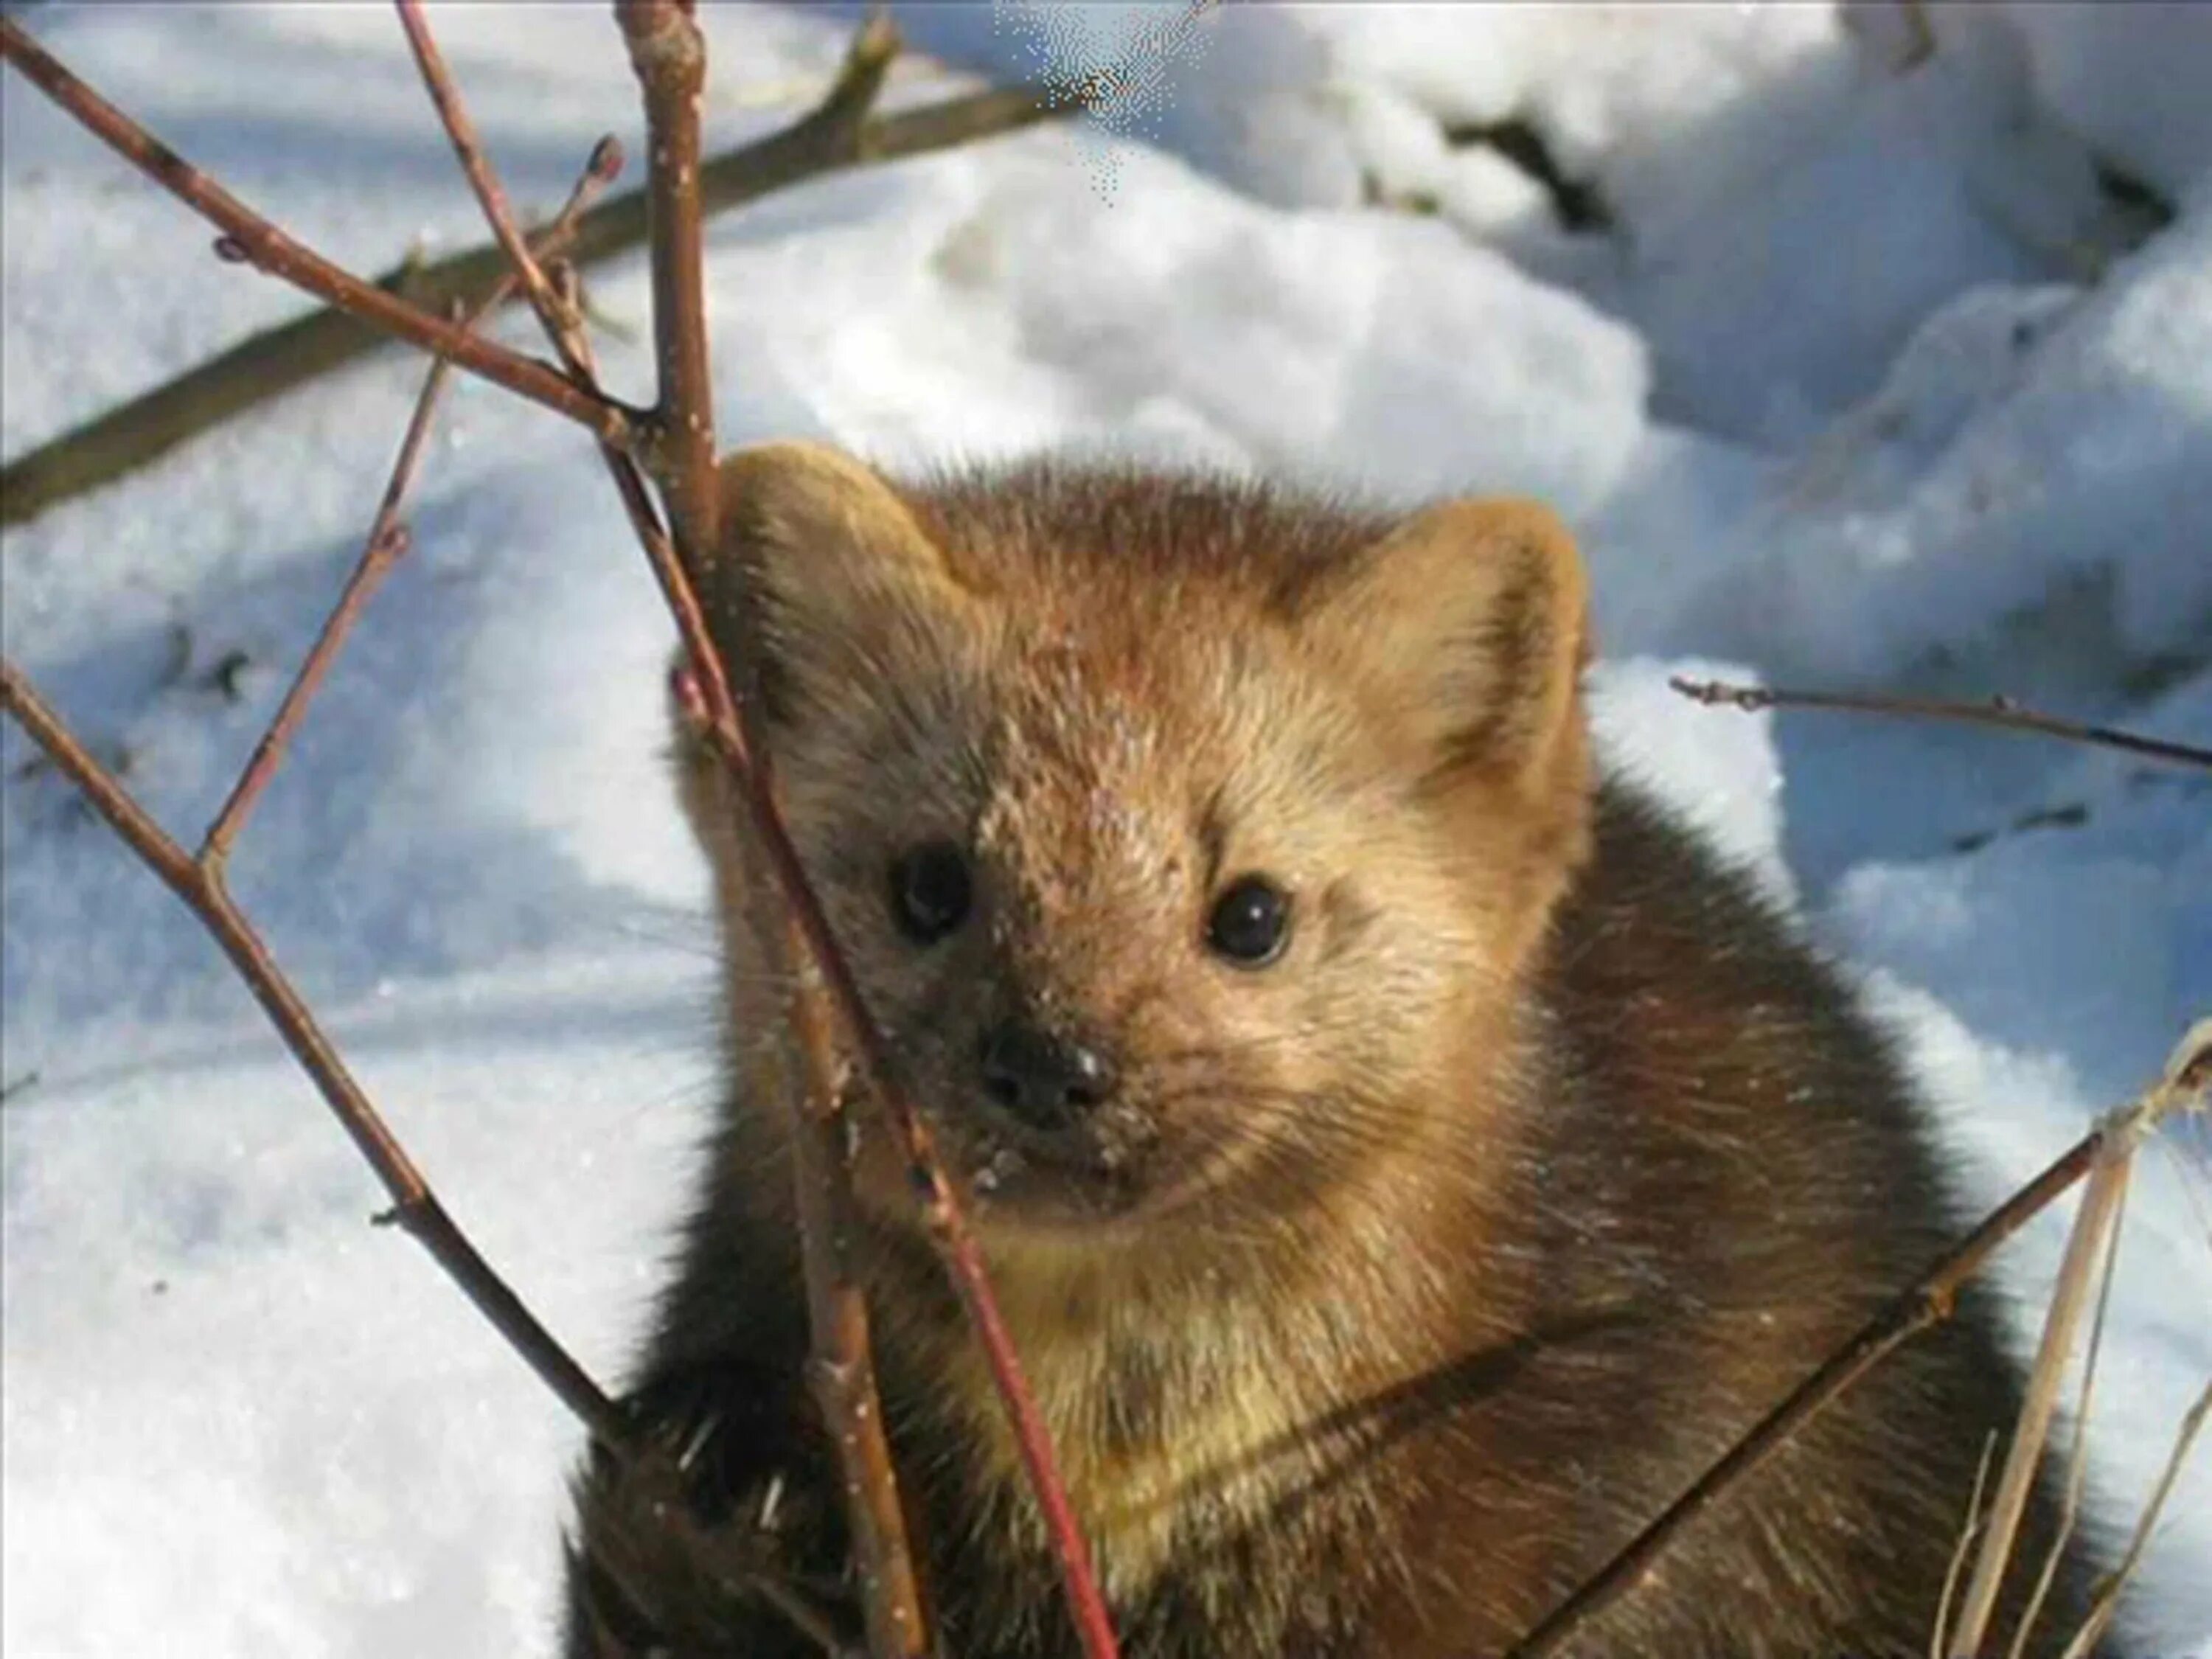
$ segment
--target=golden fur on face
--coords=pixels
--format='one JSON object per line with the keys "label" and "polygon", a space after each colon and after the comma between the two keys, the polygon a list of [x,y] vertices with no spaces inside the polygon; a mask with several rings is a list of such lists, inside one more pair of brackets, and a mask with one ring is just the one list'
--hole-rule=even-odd
{"label": "golden fur on face", "polygon": [[[1170,1224],[1216,1233],[1283,1224],[1297,1203],[1422,1156],[1429,1130],[1465,1126],[1430,1123],[1425,1079],[1484,1061],[1480,1036],[1583,847],[1588,787],[1575,682],[1583,656],[1582,575],[1565,531],[1540,508],[1516,501],[1449,502],[1399,523],[1352,515],[1318,523],[1252,488],[1190,485],[1182,501],[1100,473],[899,488],[834,450],[789,444],[740,453],[724,465],[726,556],[749,566],[763,613],[712,619],[727,655],[757,643],[789,822],[876,1017],[899,1052],[986,1236],[1085,1252]],[[977,1058],[988,1033],[1012,1020],[1110,1060],[1113,1086],[1075,1121],[1042,1134],[991,1108]],[[918,944],[896,925],[891,869],[902,853],[935,842],[959,850],[971,880],[969,911],[948,937]],[[1240,965],[1208,947],[1209,913],[1229,883],[1262,875],[1289,900],[1287,942],[1267,966]],[[731,896],[744,884],[732,807],[703,757],[692,765],[687,797]],[[745,941],[732,939],[732,994],[741,1022],[774,1019]],[[906,1203],[897,1159],[879,1143],[860,1168],[864,1198],[892,1211]]]}

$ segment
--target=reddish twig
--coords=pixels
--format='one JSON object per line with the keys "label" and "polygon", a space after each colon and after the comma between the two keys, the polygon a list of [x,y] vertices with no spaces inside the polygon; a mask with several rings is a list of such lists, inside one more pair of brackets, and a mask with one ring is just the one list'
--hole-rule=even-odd
{"label": "reddish twig", "polygon": [[[406,544],[398,511],[416,467],[450,365],[442,353],[427,376],[360,560],[283,701],[194,855],[187,854],[79,742],[14,664],[0,662],[0,708],[18,721],[139,857],[201,921],[225,952],[394,1200],[389,1215],[418,1240],[538,1376],[601,1442],[627,1460],[634,1456],[622,1413],[526,1308],[452,1221],[231,896],[226,880],[228,854],[374,586]],[[605,179],[608,158],[604,145],[543,242],[558,246]],[[495,289],[452,326],[462,335],[504,297]]]}
{"label": "reddish twig", "polygon": [[[580,421],[601,437],[625,502],[684,632],[714,714],[708,728],[736,777],[793,908],[792,939],[816,959],[908,1147],[933,1233],[986,1349],[1061,1563],[1087,1655],[1113,1655],[1114,1640],[1037,1413],[949,1183],[833,939],[777,814],[763,753],[740,734],[741,709],[708,639],[678,549],[714,545],[719,504],[706,349],[697,104],[705,60],[689,5],[678,0],[620,0],[617,9],[646,97],[653,158],[651,201],[661,397],[649,421],[599,390],[585,343],[521,242],[457,103],[441,110],[517,276],[538,304],[570,373],[505,351],[354,277],[281,233],[106,103],[13,24],[0,19],[5,58],[81,123],[222,230],[217,251],[289,280],[352,315],[471,370]],[[355,576],[197,859],[185,854],[76,742],[13,666],[3,665],[5,705],[222,944],[397,1201],[394,1212],[611,1452],[635,1460],[622,1413],[550,1337],[452,1224],[226,892],[222,862],[354,618],[400,544],[394,485]],[[868,154],[863,122],[895,45],[873,26],[830,99],[790,136]],[[645,442],[674,517],[674,538],[665,532],[626,450]],[[851,1401],[856,1373],[835,1359],[823,1375],[824,1391]],[[957,121],[943,131],[925,122],[911,137],[921,148],[961,137]],[[440,80],[424,29],[410,27],[435,95]],[[411,424],[402,465],[410,467],[428,421]],[[403,15],[419,26],[421,15],[402,0]]]}
{"label": "reddish twig", "polygon": [[[337,307],[325,306],[251,336],[182,374],[92,419],[0,467],[0,526],[25,521],[62,501],[142,468],[207,428],[366,354],[389,337]],[[1045,106],[1041,91],[1028,88],[994,88],[878,117],[870,112],[877,88],[842,76],[822,105],[788,127],[714,156],[701,170],[704,210],[720,213],[830,173],[938,150],[1066,116],[1072,106]],[[372,284],[435,312],[498,277],[507,256],[495,241],[428,262],[408,261],[373,278]],[[605,261],[644,241],[645,192],[635,190],[609,198],[579,222],[574,258],[585,266]]]}
{"label": "reddish twig", "polygon": [[722,757],[741,795],[752,828],[860,1059],[863,1071],[903,1145],[927,1227],[986,1355],[995,1386],[1012,1421],[1021,1457],[1058,1560],[1087,1659],[1110,1659],[1118,1650],[1107,1610],[1051,1449],[1049,1432],[1028,1388],[1009,1332],[996,1304],[981,1255],[894,1053],[886,1042],[839,947],[738,726],[726,684],[718,694],[706,688],[723,678],[709,642],[686,641],[702,684],[700,702],[710,713],[702,727]]}
{"label": "reddish twig", "polygon": [[[804,1067],[806,1098],[794,1126],[794,1184],[811,1328],[809,1385],[830,1435],[845,1481],[846,1505],[871,1654],[877,1659],[918,1659],[929,1650],[929,1638],[874,1370],[869,1309],[848,1249],[855,1223],[845,1141],[846,1112],[832,1012],[817,985],[794,974],[788,1018]],[[786,967],[805,960],[805,943],[786,916],[779,954]]]}
{"label": "reddish twig", "polygon": [[659,383],[647,465],[662,492],[678,548],[696,550],[716,546],[719,514],[713,404],[707,332],[702,210],[698,180],[702,155],[700,106],[705,80],[706,49],[689,0],[616,0],[615,9],[642,95],[648,136],[648,227]]}
{"label": "reddish twig", "polygon": [[[879,1659],[919,1659],[931,1646],[873,1368],[867,1306],[848,1255],[852,1199],[842,1144],[842,1102],[831,1013],[817,989],[795,978],[788,1022],[805,1070],[805,1099],[794,1104],[795,1193],[811,1334],[809,1380],[843,1477],[847,1516],[870,1650]],[[617,6],[646,106],[652,161],[648,185],[659,386],[654,466],[676,536],[658,533],[634,466],[611,453],[618,487],[691,648],[706,644],[705,627],[678,549],[715,546],[720,514],[705,313],[698,100],[705,69],[704,46],[687,10],[652,3]],[[896,49],[896,37],[873,22],[861,30],[825,108],[857,116],[872,103]],[[793,963],[804,958],[805,943],[794,924],[757,918],[764,941]],[[734,715],[727,680],[716,667],[720,712]]]}
{"label": "reddish twig", "polygon": [[1676,677],[1669,679],[1671,689],[1697,702],[1753,712],[1773,708],[1824,709],[1939,720],[2044,735],[2091,745],[2107,747],[2168,763],[2212,769],[2212,750],[2103,726],[2077,723],[2030,710],[2002,696],[1982,704],[1875,694],[1863,695],[1781,690]]}
{"label": "reddish twig", "polygon": [[227,890],[220,866],[189,855],[88,751],[12,663],[0,659],[0,707],[25,729],[141,859],[200,920],[226,954],[394,1200],[390,1216],[418,1241],[537,1374],[597,1437],[619,1443],[626,1427],[620,1411],[527,1309],[448,1216]]}
{"label": "reddish twig", "polygon": [[[918,1659],[929,1645],[872,1366],[865,1301],[844,1255],[850,1196],[838,1147],[839,1103],[830,1041],[830,1013],[816,998],[799,997],[791,1016],[808,1069],[810,1101],[799,1113],[800,1238],[815,1341],[811,1380],[844,1474],[853,1545],[872,1649],[884,1659]],[[566,368],[583,385],[596,386],[596,363],[573,303],[536,261],[514,222],[505,196],[416,0],[395,1],[428,88],[485,216]],[[657,570],[674,573],[680,566],[634,461],[610,445],[602,453],[641,542]],[[852,62],[872,64],[865,100],[872,100],[896,45],[866,29],[839,90],[853,84]],[[669,342],[682,329],[663,328],[664,408],[671,406],[669,363],[704,365],[703,333]],[[769,1599],[820,1643],[824,1626],[810,1623],[772,1594]],[[710,429],[703,454],[712,486],[713,451]],[[780,1589],[775,1580],[755,1577],[753,1589]],[[655,137],[654,156],[678,154]],[[698,212],[695,172],[690,197],[692,216]]]}
{"label": "reddish twig", "polygon": [[639,439],[635,411],[600,392],[589,391],[541,361],[524,356],[366,283],[283,233],[110,104],[36,43],[12,19],[0,18],[0,54],[61,107],[145,174],[213,222],[223,234],[218,246],[369,323],[582,424],[605,441],[626,447]]}
{"label": "reddish twig", "polygon": [[738,700],[713,647],[688,577],[704,550],[718,546],[719,488],[714,471],[696,181],[698,88],[704,70],[704,47],[687,0],[615,0],[646,103],[651,147],[654,290],[660,377],[653,467],[670,506],[675,549],[647,553],[667,562],[660,571],[696,680],[703,728],[726,764],[805,946],[862,1060],[863,1070],[902,1139],[932,1237],[985,1353],[1051,1540],[1086,1659],[1109,1659],[1118,1651],[1106,1607],[1050,1448],[1048,1431],[1028,1388],[975,1242],[901,1072],[834,937],[778,811],[765,749],[753,725],[751,699]]}
{"label": "reddish twig", "polygon": [[561,315],[558,303],[511,212],[505,193],[476,135],[474,126],[435,43],[418,0],[395,0],[398,13],[431,99],[455,149],[459,161],[517,281],[542,320]]}
{"label": "reddish twig", "polygon": [[[429,371],[359,561],[289,690],[203,842],[198,858],[204,865],[222,870],[239,831],[270,778],[334,657],[368,599],[406,549],[409,534],[398,518],[451,364],[441,356]],[[563,246],[598,191],[617,174],[621,161],[620,147],[610,137],[602,141],[560,213],[538,240],[541,251],[550,252]],[[519,279],[509,274],[459,315],[459,326],[471,330],[510,296]]]}
{"label": "reddish twig", "polygon": [[[447,1214],[228,891],[223,863],[233,838],[283,755],[329,663],[357,620],[377,570],[397,556],[404,539],[395,509],[417,459],[448,367],[441,358],[428,376],[362,557],[295,681],[196,857],[187,854],[88,752],[15,665],[0,659],[0,703],[93,804],[138,857],[177,894],[225,951],[285,1042],[396,1201],[381,1220],[397,1221],[418,1239],[470,1299],[617,1462],[675,1492],[676,1468],[667,1449],[638,1440],[624,1415],[532,1316]],[[718,1575],[733,1594],[757,1593],[831,1655],[843,1651],[823,1613],[765,1558],[731,1560],[726,1538],[708,1545],[678,1504],[662,1504],[660,1516],[700,1566]],[[562,216],[543,240],[554,242],[610,173],[608,148],[603,145]],[[474,307],[478,317],[504,297],[495,293]]]}
{"label": "reddish twig", "polygon": [[411,481],[450,368],[449,361],[441,357],[434,362],[416,404],[398,459],[358,561],[283,701],[203,840],[196,860],[203,869],[221,874],[239,831],[279,765],[292,738],[337,653],[375,590],[410,545],[410,534],[398,513]]}

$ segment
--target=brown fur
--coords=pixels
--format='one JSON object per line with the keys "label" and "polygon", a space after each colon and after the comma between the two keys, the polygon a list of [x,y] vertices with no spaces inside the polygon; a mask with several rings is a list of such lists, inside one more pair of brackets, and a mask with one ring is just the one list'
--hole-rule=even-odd
{"label": "brown fur", "polygon": [[[962,1187],[1127,1645],[1135,1659],[1453,1659],[1498,1653],[1603,1559],[1946,1243],[1957,1218],[1896,1063],[1833,976],[1746,884],[1646,802],[1593,774],[1577,683],[1586,652],[1583,574],[1565,532],[1531,504],[1454,501],[1399,520],[1248,486],[1045,465],[898,487],[833,451],[784,445],[726,464],[726,543],[705,596],[726,652],[755,652],[793,836]],[[1955,1322],[1892,1364],[1705,1519],[1574,1650],[1589,1656],[1896,1659],[1923,1654],[1979,1449],[2016,1405],[1991,1306],[1970,1294]],[[834,1575],[842,1561],[832,1486],[802,1380],[806,1334],[791,1220],[782,987],[747,919],[758,899],[734,800],[710,756],[685,744],[681,788],[717,872],[725,933],[730,1105],[635,1399],[647,1422],[696,1449],[690,1473],[702,1525],[743,1533],[770,1477],[786,1479],[785,1550],[801,1571]],[[915,1223],[899,1157],[871,1121],[855,1161],[884,1405],[946,1650],[973,1659],[1075,1652],[1037,1522],[986,1370]],[[658,1534],[622,1476],[601,1463],[585,1483],[570,1654],[802,1655],[807,1644]],[[1110,1053],[1118,1081],[1078,1127],[1043,1138],[987,1109],[976,1077],[980,1034],[1013,1015]],[[918,946],[891,925],[890,861],[934,837],[972,858],[974,914],[948,939]],[[1256,870],[1292,895],[1286,952],[1257,970],[1208,954],[1206,916],[1224,883]],[[2070,1560],[2054,1594],[2057,1628],[2079,1613],[2086,1574]],[[2051,1506],[2039,1498],[2024,1559],[2040,1562]]]}

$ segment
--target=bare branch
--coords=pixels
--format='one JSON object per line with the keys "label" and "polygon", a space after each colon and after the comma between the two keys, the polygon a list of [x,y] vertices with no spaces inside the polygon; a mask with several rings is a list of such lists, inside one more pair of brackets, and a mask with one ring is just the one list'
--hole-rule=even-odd
{"label": "bare branch", "polygon": [[688,0],[616,0],[615,10],[644,100],[649,161],[647,189],[659,387],[647,467],[663,494],[678,548],[691,554],[715,546],[719,517],[713,402],[707,334],[702,206],[698,185],[702,151],[699,111],[706,70],[706,48]]}
{"label": "bare branch", "polygon": [[[457,153],[458,159],[516,279],[549,331],[557,337],[563,332],[552,320],[562,316],[560,305],[528,246],[509,207],[505,192],[484,155],[471,119],[422,14],[419,0],[395,0],[398,15],[429,94]],[[568,328],[574,329],[574,319],[564,319]]]}
{"label": "bare branch", "polygon": [[1939,720],[2045,735],[2087,744],[2107,747],[2172,763],[2212,769],[2212,750],[2113,728],[2077,723],[2032,711],[2002,696],[1983,704],[1882,695],[1863,695],[1790,690],[1674,677],[1668,683],[1676,692],[1707,706],[1724,705],[1751,713],[1774,708],[1824,709]]}
{"label": "bare branch", "polygon": [[[97,135],[222,228],[219,249],[322,294],[346,310],[479,373],[586,420],[600,434],[625,502],[696,657],[718,741],[771,846],[770,866],[793,886],[790,935],[844,991],[837,1012],[860,1033],[930,1194],[928,1221],[990,1359],[1064,1570],[1087,1654],[1111,1656],[1115,1643],[1043,1432],[952,1192],[833,942],[777,816],[764,757],[740,736],[740,708],[708,642],[677,549],[714,546],[719,504],[706,351],[697,100],[705,63],[689,4],[647,0],[617,5],[647,101],[653,164],[651,201],[661,395],[650,426],[599,391],[586,343],[519,235],[417,10],[400,0],[423,70],[503,250],[563,351],[569,374],[485,343],[362,283],[293,242],[105,103],[13,25],[3,23],[8,58]],[[439,374],[426,395],[361,564],[257,754],[211,829],[201,859],[188,858],[70,736],[12,665],[5,665],[6,706],[217,937],[398,1201],[395,1211],[607,1447],[627,1464],[640,1460],[621,1413],[562,1352],[453,1227],[228,898],[222,863],[368,592],[400,545],[395,503],[420,447]],[[864,30],[830,99],[793,133],[846,146],[856,159],[866,148],[866,114],[896,46],[885,25]],[[868,1395],[864,1326],[833,1334],[816,1380],[829,1409],[858,1414]],[[896,1489],[884,1482],[857,1530],[878,1534],[878,1553],[896,1565],[907,1560],[896,1523]],[[812,1043],[823,1125],[835,1127],[830,1009],[817,1006]],[[651,437],[654,467],[674,514],[673,538],[660,526],[636,467],[619,449]],[[908,1577],[905,1636],[887,1651],[915,1652],[924,1638]],[[943,125],[915,130],[931,143],[954,136]],[[821,1194],[836,1193],[845,1172],[831,1167]],[[874,1460],[889,1472],[887,1442]]]}
{"label": "bare branch", "polygon": [[1051,1449],[1049,1432],[1027,1386],[1012,1341],[991,1291],[981,1255],[900,1065],[871,1014],[752,758],[725,688],[718,694],[707,688],[723,678],[709,641],[686,640],[702,684],[701,705],[711,712],[703,729],[722,757],[747,808],[750,825],[791,904],[795,920],[860,1057],[862,1068],[905,1149],[909,1172],[930,1236],[982,1348],[996,1388],[1011,1419],[1024,1468],[1052,1540],[1087,1659],[1116,1654],[1110,1621]]}
{"label": "bare branch", "polygon": [[627,1430],[622,1413],[541,1324],[453,1222],[225,888],[217,866],[198,863],[172,839],[72,734],[13,663],[0,659],[0,707],[39,744],[139,857],[196,915],[216,940],[395,1202],[390,1217],[415,1237],[542,1380],[602,1441],[619,1444]]}
{"label": "bare branch", "polygon": [[283,760],[283,754],[336,655],[376,588],[410,545],[410,532],[398,515],[403,497],[410,485],[449,370],[448,359],[434,361],[417,400],[389,482],[356,564],[284,698],[202,843],[197,860],[203,868],[219,874],[224,868],[237,835]]}
{"label": "bare branch", "polygon": [[[520,1355],[599,1440],[626,1459],[631,1457],[623,1414],[543,1327],[453,1223],[234,901],[224,879],[228,853],[375,586],[407,544],[399,510],[416,471],[450,367],[441,354],[428,374],[360,559],[289,690],[194,856],[186,854],[70,732],[13,664],[0,663],[0,707],[18,721],[131,847],[213,934],[396,1203],[390,1217],[415,1236]],[[619,151],[603,141],[543,243],[559,246],[619,161]],[[495,287],[452,325],[463,337],[505,296]]]}
{"label": "bare branch", "polygon": [[[810,1382],[842,1474],[845,1506],[871,1651],[880,1659],[919,1659],[931,1646],[874,1372],[867,1306],[847,1254],[852,1200],[842,1146],[844,1103],[835,1048],[834,1015],[810,975],[795,975],[788,1019],[805,1073],[806,1100],[794,1103],[795,1190],[811,1335]],[[706,633],[679,547],[696,550],[717,544],[720,508],[704,304],[703,224],[698,180],[698,100],[705,70],[704,45],[685,9],[651,3],[617,5],[647,109],[656,343],[659,370],[655,470],[673,522],[674,538],[660,532],[629,461],[609,452],[617,485],[690,649],[708,665],[719,712],[734,726],[738,713]],[[825,109],[830,120],[857,119],[872,100],[898,45],[896,35],[873,20],[860,31]],[[755,915],[763,945],[794,965],[804,959],[806,945],[786,905],[783,916]],[[758,775],[770,815],[775,811],[764,769]]]}
{"label": "bare branch", "polygon": [[[409,534],[398,517],[450,368],[449,359],[436,359],[424,382],[385,492],[357,563],[281,705],[200,846],[199,862],[220,872],[248,815],[282,761],[282,757],[331,661],[373,592],[407,548]],[[539,240],[542,249],[557,249],[574,233],[574,222],[620,166],[620,147],[611,137],[602,140],[560,215]],[[514,291],[516,277],[504,277],[457,319],[462,328],[473,328]]]}
{"label": "bare branch", "polygon": [[[794,1179],[811,1335],[809,1381],[823,1422],[829,1425],[845,1480],[848,1516],[872,1653],[880,1659],[920,1659],[930,1644],[873,1369],[869,1310],[847,1244],[854,1231],[853,1200],[845,1151],[846,1101],[831,1009],[810,975],[793,974],[788,1018],[799,1048],[807,1099],[794,1135]],[[786,917],[778,956],[787,968],[805,959],[805,943]]]}
{"label": "bare branch", "polygon": [[[0,469],[0,526],[22,522],[78,494],[125,477],[215,426],[380,347],[390,337],[341,309],[327,307],[247,337],[207,362],[47,442]],[[842,76],[822,106],[791,127],[718,155],[702,168],[702,206],[713,216],[830,173],[927,153],[1066,116],[1067,107],[1047,107],[1034,88],[994,89],[878,118],[867,112],[876,88],[848,76]],[[427,263],[406,261],[372,279],[374,286],[434,312],[496,280],[507,259],[495,241]],[[575,260],[588,268],[640,245],[646,234],[646,201],[641,190],[618,194],[582,217],[574,240]]]}
{"label": "bare branch", "polygon": [[[797,1111],[800,1236],[816,1351],[810,1373],[832,1444],[842,1467],[848,1516],[872,1648],[884,1659],[919,1659],[928,1644],[883,1414],[874,1382],[866,1304],[843,1254],[849,1223],[849,1190],[838,1146],[842,1109],[835,1079],[829,1012],[816,994],[796,997],[791,1017],[809,1073],[809,1103]],[[542,325],[571,374],[587,386],[598,384],[592,348],[564,289],[573,283],[573,268],[564,265],[557,285],[539,269],[512,221],[504,195],[416,0],[397,0],[401,17],[431,95],[495,235],[516,267],[510,277],[531,294]],[[678,562],[635,462],[609,445],[602,452],[636,533],[658,572],[676,573]],[[827,1627],[787,1603],[774,1578],[747,1580],[820,1644]],[[896,44],[869,28],[861,34],[879,60],[872,84],[878,84]],[[703,331],[678,345],[678,356],[704,357]],[[702,457],[713,492],[712,439]],[[657,162],[671,153],[657,140],[652,149]],[[665,1516],[662,1525],[685,1525],[681,1516]]]}
{"label": "bare branch", "polygon": [[[776,883],[788,902],[793,925],[819,973],[870,1081],[904,1145],[929,1231],[987,1358],[1047,1528],[1087,1659],[1109,1659],[1118,1651],[1109,1616],[1051,1449],[1048,1432],[1028,1388],[974,1240],[902,1073],[835,939],[779,812],[767,753],[754,724],[752,699],[738,695],[708,633],[689,574],[718,542],[719,478],[714,469],[696,175],[697,89],[704,73],[703,46],[685,0],[615,0],[647,108],[651,155],[656,331],[661,371],[655,471],[670,505],[673,538],[647,538],[647,549],[676,617],[693,676],[701,729],[724,762]],[[886,25],[871,22],[848,61],[848,79],[862,82],[870,57],[890,51]]]}
{"label": "bare branch", "polygon": [[352,275],[282,232],[107,102],[33,41],[12,19],[0,18],[0,55],[75,118],[158,184],[216,224],[233,250],[263,270],[313,293],[387,333],[453,360],[456,364],[586,426],[605,441],[625,447],[637,440],[636,410],[583,387],[541,361],[524,356],[447,321]]}

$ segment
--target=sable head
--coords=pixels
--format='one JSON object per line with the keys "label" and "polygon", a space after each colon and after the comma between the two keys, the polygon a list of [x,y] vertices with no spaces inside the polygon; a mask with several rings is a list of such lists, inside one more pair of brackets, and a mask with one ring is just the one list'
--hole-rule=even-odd
{"label": "sable head", "polygon": [[[1081,1249],[1169,1226],[1214,1231],[1274,1224],[1407,1163],[1480,1146],[1488,1075],[1544,921],[1585,848],[1589,789],[1577,684],[1584,648],[1583,575],[1565,532],[1540,507],[1510,501],[1455,501],[1397,520],[1280,498],[1256,486],[1043,466],[902,487],[831,449],[790,444],[741,453],[723,465],[725,542],[702,588],[725,655],[755,664],[791,829],[855,972],[988,1237]],[[780,1017],[743,918],[749,878],[734,800],[709,753],[685,744],[684,800],[719,872],[729,944],[731,1017],[741,1040]],[[858,1169],[863,1201],[894,1215],[908,1203],[899,1161],[873,1133]]]}

